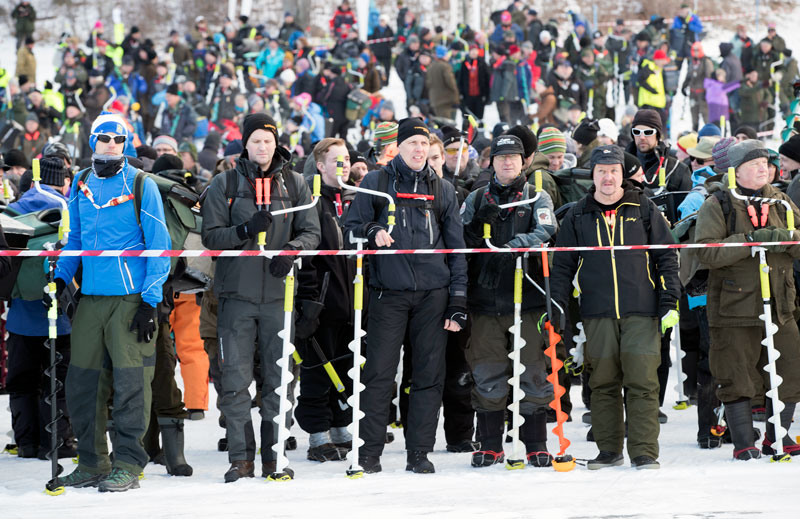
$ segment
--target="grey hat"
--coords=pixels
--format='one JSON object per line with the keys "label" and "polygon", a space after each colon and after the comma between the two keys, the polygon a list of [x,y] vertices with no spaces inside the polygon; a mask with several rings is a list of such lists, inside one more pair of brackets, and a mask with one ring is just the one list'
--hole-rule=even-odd
{"label": "grey hat", "polygon": [[620,164],[624,170],[625,158],[623,150],[617,146],[613,145],[606,145],[604,146],[599,146],[593,149],[590,160],[590,170],[593,174],[594,167],[598,164]]}
{"label": "grey hat", "polygon": [[761,158],[769,158],[769,152],[762,141],[749,139],[736,144],[730,147],[727,154],[731,167],[736,168],[749,161]]}

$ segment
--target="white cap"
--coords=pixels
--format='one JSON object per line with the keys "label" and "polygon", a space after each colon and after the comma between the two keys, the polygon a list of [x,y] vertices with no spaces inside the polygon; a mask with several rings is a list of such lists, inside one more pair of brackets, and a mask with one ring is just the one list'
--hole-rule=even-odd
{"label": "white cap", "polygon": [[610,138],[616,143],[618,139],[619,135],[619,130],[615,123],[610,119],[606,118],[598,119],[598,124],[600,128],[597,134],[599,136],[605,136]]}

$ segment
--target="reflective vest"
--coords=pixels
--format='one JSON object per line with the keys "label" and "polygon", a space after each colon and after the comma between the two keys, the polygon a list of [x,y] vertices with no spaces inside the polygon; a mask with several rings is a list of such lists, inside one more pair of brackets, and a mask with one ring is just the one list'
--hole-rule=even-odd
{"label": "reflective vest", "polygon": [[654,93],[640,86],[638,96],[638,104],[640,107],[645,105],[657,108],[666,108],[666,97],[662,70],[657,67],[653,61],[646,59],[641,62],[640,68],[648,68],[653,72],[647,77],[646,82],[655,92]]}

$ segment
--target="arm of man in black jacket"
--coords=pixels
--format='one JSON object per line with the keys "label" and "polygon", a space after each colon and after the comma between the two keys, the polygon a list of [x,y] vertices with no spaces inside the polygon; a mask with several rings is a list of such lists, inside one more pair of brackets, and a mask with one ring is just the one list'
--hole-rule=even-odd
{"label": "arm of man in black jacket", "polygon": [[[681,293],[681,283],[679,277],[678,256],[675,249],[656,249],[650,251],[655,263],[659,289],[659,318],[663,318],[670,310],[677,310],[677,306]],[[666,220],[651,200],[649,204],[651,227],[650,225],[649,245],[662,244],[671,244],[675,242]]]}

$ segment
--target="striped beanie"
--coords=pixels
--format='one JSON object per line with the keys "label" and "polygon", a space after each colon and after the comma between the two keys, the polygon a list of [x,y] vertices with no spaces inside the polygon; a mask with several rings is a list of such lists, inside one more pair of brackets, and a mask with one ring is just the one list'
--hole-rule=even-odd
{"label": "striped beanie", "polygon": [[378,124],[374,131],[373,138],[376,145],[384,146],[397,141],[398,135],[398,124],[393,122],[383,122]]}
{"label": "striped beanie", "polygon": [[543,129],[542,129],[539,135],[538,151],[546,155],[559,152],[564,153],[566,152],[566,140],[562,132],[554,127],[548,127]]}
{"label": "striped beanie", "polygon": [[729,166],[731,166],[730,160],[728,157],[728,152],[731,146],[737,142],[735,138],[731,137],[727,137],[720,140],[712,147],[712,158],[715,164],[713,169],[718,173],[726,173]]}

